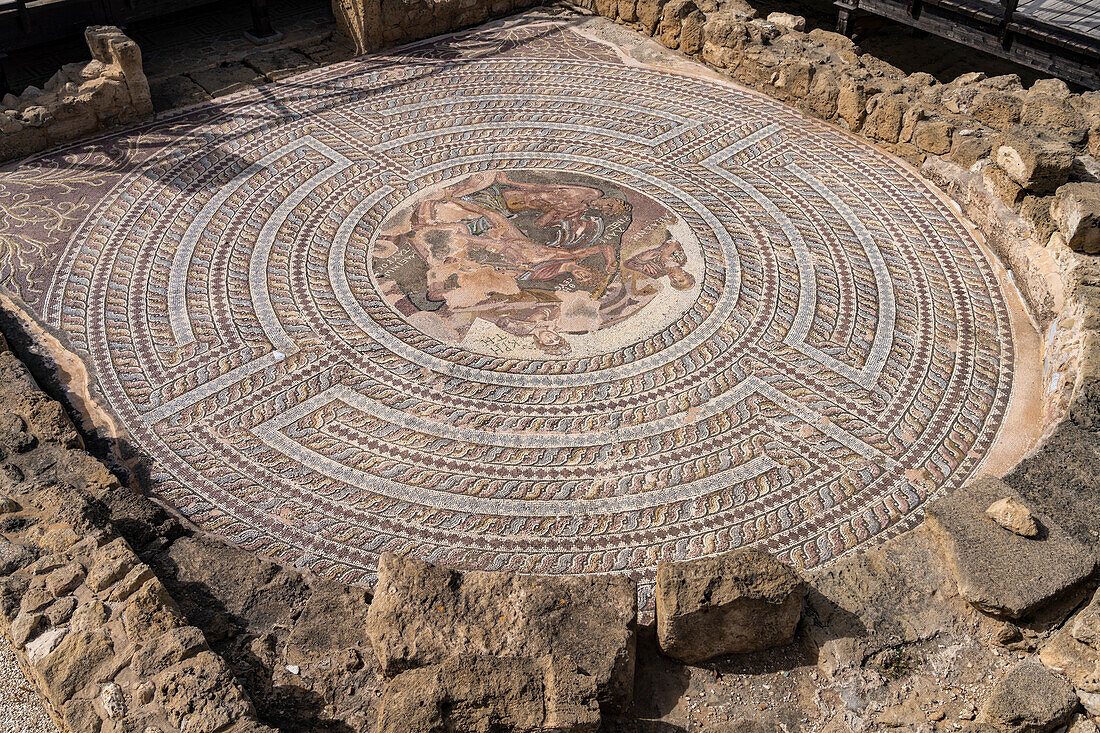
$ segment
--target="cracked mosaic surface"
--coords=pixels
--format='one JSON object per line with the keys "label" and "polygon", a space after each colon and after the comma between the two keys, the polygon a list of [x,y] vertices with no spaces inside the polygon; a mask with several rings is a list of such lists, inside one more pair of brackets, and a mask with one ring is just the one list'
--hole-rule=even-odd
{"label": "cracked mosaic surface", "polygon": [[153,465],[152,487],[195,521],[245,546],[337,578],[367,580],[381,551],[408,552],[452,566],[546,573],[629,572],[641,580],[644,601],[659,559],[681,559],[756,544],[799,566],[815,566],[874,537],[910,524],[928,495],[969,478],[993,444],[1010,394],[1013,348],[1007,308],[988,261],[950,210],[906,168],[864,143],[734,85],[642,65],[557,21],[493,27],[328,68],[7,169],[0,178],[2,278],[88,361],[107,403]]}

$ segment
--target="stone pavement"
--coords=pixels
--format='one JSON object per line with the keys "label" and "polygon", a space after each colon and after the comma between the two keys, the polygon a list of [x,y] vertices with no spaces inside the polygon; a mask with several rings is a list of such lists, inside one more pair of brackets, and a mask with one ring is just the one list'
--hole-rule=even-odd
{"label": "stone pavement", "polygon": [[102,395],[150,470],[151,488],[198,524],[250,549],[343,581],[368,580],[382,552],[411,553],[453,567],[552,573],[624,572],[638,579],[646,603],[657,559],[683,559],[753,544],[798,567],[814,567],[863,543],[912,525],[926,496],[962,484],[990,453],[1007,410],[1015,370],[1011,307],[988,258],[950,208],[904,165],[857,139],[698,69],[639,62],[574,19],[532,16],[314,71],[4,170],[0,207],[33,190],[40,215],[13,219],[6,234],[16,246],[0,269],[0,277],[90,365]]}

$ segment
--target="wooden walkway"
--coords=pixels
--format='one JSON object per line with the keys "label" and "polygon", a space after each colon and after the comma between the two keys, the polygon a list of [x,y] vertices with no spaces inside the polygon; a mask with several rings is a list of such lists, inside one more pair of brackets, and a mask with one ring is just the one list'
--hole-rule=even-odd
{"label": "wooden walkway", "polygon": [[1100,0],[835,0],[839,12],[838,31],[852,35],[858,14],[863,13],[884,17],[1037,69],[1090,89],[1100,89]]}
{"label": "wooden walkway", "polygon": [[1100,38],[1100,0],[1021,0],[1017,8],[1018,13],[1055,26],[1063,27],[1084,35]]}

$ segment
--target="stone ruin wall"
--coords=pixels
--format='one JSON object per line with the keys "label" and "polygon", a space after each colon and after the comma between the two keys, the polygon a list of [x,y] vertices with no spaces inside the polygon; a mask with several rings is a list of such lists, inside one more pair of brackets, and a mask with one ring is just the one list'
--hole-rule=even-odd
{"label": "stone ruin wall", "polygon": [[[393,561],[380,585],[397,596],[375,604],[368,589],[322,581],[254,556],[189,528],[163,507],[126,487],[89,454],[61,406],[43,394],[19,359],[4,344],[0,358],[0,626],[62,731],[232,733],[270,730],[258,717],[289,731],[336,722],[353,730],[406,731],[411,723],[401,715],[425,688],[449,699],[489,678],[509,713],[560,730],[588,730],[623,708],[634,669],[635,624],[632,588],[563,579],[534,580],[535,594],[517,587],[514,576],[451,572]],[[1017,78],[970,74],[944,85],[925,74],[908,74],[864,53],[845,37],[824,31],[803,32],[804,20],[779,13],[761,21],[748,6],[679,0],[584,0],[582,9],[626,24],[757,89],[873,141],[912,164],[948,195],[1012,272],[1044,336],[1045,438],[1005,480],[1039,505],[1045,488],[1066,480],[1063,456],[1100,425],[1100,91],[1076,95],[1055,79],[1024,89]],[[43,97],[5,98],[0,157],[16,157],[152,113],[137,46],[116,30],[98,28],[87,32],[95,62],[60,71]],[[340,25],[364,52],[480,23],[529,3],[333,0]],[[457,639],[481,638],[475,654],[423,642],[420,658],[402,647],[398,618],[425,598],[468,611],[479,602],[516,607],[518,617],[501,625],[487,617],[433,619]],[[562,596],[577,617],[592,619],[581,648],[566,654],[568,641],[535,598]],[[870,571],[859,559],[847,562],[844,572],[872,586]],[[598,679],[569,667],[568,659],[587,653]],[[1075,679],[1078,697],[1094,696],[1100,714],[1100,692]],[[921,527],[899,546],[924,548]],[[388,715],[377,715],[382,699],[391,701]],[[465,587],[471,596],[446,595]],[[526,631],[512,638],[516,622]]]}
{"label": "stone ruin wall", "polygon": [[118,125],[134,122],[152,117],[153,109],[149,88],[142,66],[141,52],[136,43],[114,26],[90,26],[84,33],[93,61],[65,65],[40,89],[30,86],[20,95],[6,94],[0,102],[0,161],[23,157]]}

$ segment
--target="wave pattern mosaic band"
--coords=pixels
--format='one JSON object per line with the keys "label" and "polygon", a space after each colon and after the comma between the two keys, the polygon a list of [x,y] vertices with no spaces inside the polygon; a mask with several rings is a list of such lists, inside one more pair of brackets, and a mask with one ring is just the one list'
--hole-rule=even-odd
{"label": "wave pattern mosaic band", "polygon": [[4,276],[88,360],[107,401],[153,466],[152,487],[195,521],[257,551],[345,580],[367,580],[381,552],[408,553],[456,567],[543,573],[631,572],[648,595],[656,564],[755,544],[798,566],[814,566],[885,532],[907,526],[924,499],[971,476],[996,437],[1010,393],[1013,353],[1008,311],[990,264],[948,207],[905,167],[866,144],[752,92],[704,78],[646,67],[562,24],[501,26],[327,68],[24,165],[4,178],[0,203],[12,208],[26,179],[48,194],[64,225],[21,220],[20,258],[46,254],[58,264],[33,271],[9,256]]}

